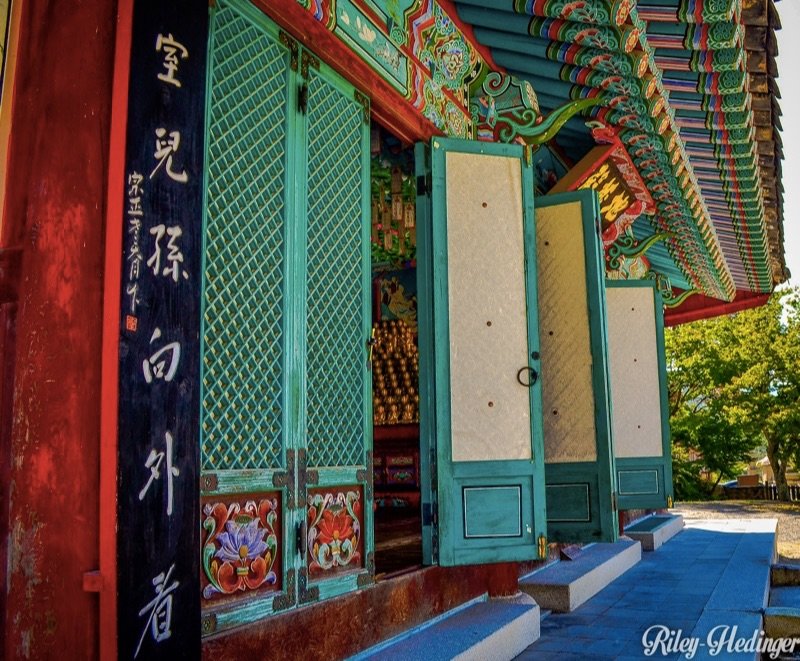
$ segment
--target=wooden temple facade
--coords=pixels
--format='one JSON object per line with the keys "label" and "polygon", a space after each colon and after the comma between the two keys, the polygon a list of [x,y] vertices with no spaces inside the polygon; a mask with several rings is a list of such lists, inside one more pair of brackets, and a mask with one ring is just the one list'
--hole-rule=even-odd
{"label": "wooden temple facade", "polygon": [[781,26],[772,0],[216,0],[92,0],[80,3],[0,2],[4,38],[0,120],[0,575],[0,657],[45,659],[66,651],[82,658],[338,658],[351,655],[477,597],[515,594],[521,574],[558,557],[558,545],[616,540],[625,521],[672,504],[663,327],[758,305],[788,276],[783,257],[781,150],[774,30]]}

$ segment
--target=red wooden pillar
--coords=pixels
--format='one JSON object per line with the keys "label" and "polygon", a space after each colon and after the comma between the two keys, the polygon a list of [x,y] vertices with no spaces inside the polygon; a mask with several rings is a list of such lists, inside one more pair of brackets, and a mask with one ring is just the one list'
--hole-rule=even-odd
{"label": "red wooden pillar", "polygon": [[487,568],[488,590],[490,597],[496,597],[513,596],[519,592],[519,563],[515,562],[506,562],[489,565]]}
{"label": "red wooden pillar", "polygon": [[13,127],[9,146],[1,248],[20,247],[20,258],[12,279],[18,283],[14,355],[3,349],[3,367],[13,369],[13,417],[1,425],[7,436],[8,475],[2,486],[8,498],[8,591],[5,599],[4,648],[0,654],[6,658],[48,658],[63,654],[76,658],[96,658],[98,651],[98,595],[83,591],[83,573],[98,569],[99,449],[100,391],[105,213],[116,3],[109,0],[40,3],[29,0],[22,3],[13,102]]}

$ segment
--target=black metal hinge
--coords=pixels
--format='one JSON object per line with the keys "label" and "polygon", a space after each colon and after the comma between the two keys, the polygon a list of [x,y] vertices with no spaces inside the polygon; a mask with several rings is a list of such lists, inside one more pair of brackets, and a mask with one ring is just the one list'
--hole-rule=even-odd
{"label": "black metal hinge", "polygon": [[425,175],[417,177],[416,190],[417,196],[426,196],[430,194],[432,186],[432,179],[430,174]]}
{"label": "black metal hinge", "polygon": [[437,509],[434,503],[423,503],[422,510],[422,522],[423,526],[427,526],[436,525],[438,522],[438,514]]}
{"label": "black metal hinge", "polygon": [[296,523],[295,536],[296,551],[300,556],[303,561],[305,561],[307,550],[307,525],[305,521]]}
{"label": "black metal hinge", "polygon": [[297,42],[282,30],[279,33],[279,41],[290,51],[290,66],[291,70],[296,72],[298,68],[299,48]]}
{"label": "black metal hinge", "polygon": [[308,84],[302,83],[298,88],[298,109],[301,114],[305,115],[307,111],[308,101]]}

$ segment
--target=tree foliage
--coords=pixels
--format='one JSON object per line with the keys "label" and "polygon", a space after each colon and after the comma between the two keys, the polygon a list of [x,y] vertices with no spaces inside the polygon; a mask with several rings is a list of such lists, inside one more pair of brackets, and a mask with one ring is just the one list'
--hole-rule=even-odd
{"label": "tree foliage", "polygon": [[800,458],[800,290],[796,288],[773,294],[766,305],[724,317],[690,323],[667,330],[666,338],[670,411],[673,438],[676,445],[699,451],[707,468],[717,475],[717,480],[735,475],[740,463],[746,461],[755,447],[765,444],[781,497],[787,497],[786,472],[789,464],[797,465]]}

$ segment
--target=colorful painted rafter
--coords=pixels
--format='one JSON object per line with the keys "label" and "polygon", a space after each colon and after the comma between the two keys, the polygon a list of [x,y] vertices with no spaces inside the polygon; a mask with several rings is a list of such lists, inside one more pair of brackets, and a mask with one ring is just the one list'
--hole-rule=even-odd
{"label": "colorful painted rafter", "polygon": [[[653,229],[674,231],[675,238],[669,241],[670,254],[696,288],[728,299],[735,288],[770,289],[757,157],[752,148],[753,121],[744,62],[741,0],[652,0],[624,3],[596,0],[569,2],[562,0],[517,0],[511,9],[503,0],[456,0],[460,19],[473,25],[477,41],[490,48],[495,62],[533,85],[543,109],[552,109],[564,98],[600,97],[604,105],[585,113],[626,130],[622,138],[628,146],[634,141],[653,150],[637,160],[658,203]],[[564,132],[578,143],[587,133],[571,121]],[[724,238],[733,236],[735,249]]]}
{"label": "colorful painted rafter", "polygon": [[[724,300],[732,297],[736,288],[763,290],[772,286],[766,266],[766,247],[757,158],[751,149],[752,115],[743,64],[741,0],[580,0],[456,0],[457,17],[448,3],[424,0],[299,0],[300,4],[359,55],[441,131],[452,136],[475,137],[480,130],[470,105],[491,73],[533,87],[521,96],[536,99],[548,112],[569,102],[595,100],[582,106],[584,115],[617,128],[655,202],[654,231],[671,233],[667,246],[674,262],[693,287]],[[562,131],[587,145],[587,131],[573,120]],[[478,43],[490,48],[494,62],[489,64],[469,38],[464,22],[470,25]],[[527,119],[520,126],[530,131],[542,118]],[[538,114],[537,103],[526,102],[528,109]],[[496,64],[506,71],[492,71]]]}
{"label": "colorful painted rafter", "polygon": [[[740,44],[705,44],[693,53],[687,53],[688,45],[650,39],[656,45],[655,60],[666,69],[664,85],[672,91],[671,104],[676,111],[676,122],[686,146],[686,151],[698,174],[698,180],[737,288],[769,292],[772,282],[769,264],[760,171],[757,158],[750,96]],[[658,35],[675,34],[692,22],[707,28],[708,32],[732,34],[743,31],[741,20],[741,2],[733,0],[674,2],[674,6],[665,7],[663,2],[644,0],[638,8],[640,18],[647,20],[649,33]]]}
{"label": "colorful painted rafter", "polygon": [[[734,289],[732,278],[715,237],[710,216],[703,202],[697,177],[678,134],[673,111],[667,104],[668,95],[646,39],[645,26],[630,3],[615,3],[617,21],[609,20],[611,3],[602,1],[574,3],[556,2],[516,2],[513,15],[501,1],[465,0],[456,2],[461,19],[473,25],[477,41],[491,48],[494,61],[514,75],[532,83],[542,107],[553,109],[566,99],[599,98],[602,104],[586,112],[591,117],[621,129],[620,137],[635,157],[634,162],[644,177],[656,202],[657,215],[666,227],[656,229],[671,232],[674,237],[670,242],[675,261],[698,288],[722,298],[731,297]],[[581,129],[571,122],[565,133],[581,134]],[[580,4],[582,13],[567,13]],[[594,19],[585,18],[593,11]]]}

